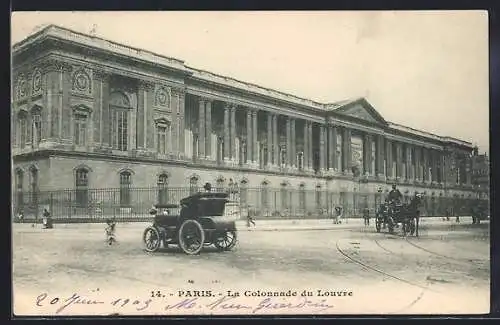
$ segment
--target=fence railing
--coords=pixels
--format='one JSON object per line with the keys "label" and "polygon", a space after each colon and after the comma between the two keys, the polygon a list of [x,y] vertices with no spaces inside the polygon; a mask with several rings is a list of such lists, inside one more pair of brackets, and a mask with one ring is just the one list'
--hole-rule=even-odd
{"label": "fence railing", "polygon": [[[63,219],[68,222],[88,221],[93,222],[103,221],[107,218],[114,217],[120,221],[144,221],[152,219],[148,212],[153,205],[159,203],[178,204],[180,199],[203,189],[190,187],[175,188],[169,187],[135,188],[127,188],[90,189],[76,189],[56,191],[24,192],[14,193],[12,206],[14,215],[22,210],[25,220],[39,219],[44,209],[48,209],[54,219]],[[248,213],[255,218],[332,218],[335,213],[335,207],[343,207],[345,217],[360,217],[364,209],[369,209],[370,215],[374,216],[377,205],[385,199],[385,193],[345,192],[339,192],[323,190],[304,190],[277,188],[255,188],[221,189],[214,188],[213,191],[229,191],[230,199],[239,205],[241,214],[245,217]],[[488,205],[485,200],[463,198],[435,196],[426,196],[419,211],[422,216],[470,215],[471,209],[479,203]],[[411,197],[405,196],[405,202]]]}

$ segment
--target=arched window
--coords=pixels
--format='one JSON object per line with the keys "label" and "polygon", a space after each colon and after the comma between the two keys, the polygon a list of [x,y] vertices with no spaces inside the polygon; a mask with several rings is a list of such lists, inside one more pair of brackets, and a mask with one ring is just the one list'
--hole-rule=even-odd
{"label": "arched window", "polygon": [[86,206],[88,202],[88,170],[84,168],[80,168],[76,170],[75,174],[76,196],[75,194],[76,203],[81,206]]}
{"label": "arched window", "polygon": [[197,191],[198,193],[198,184],[199,178],[196,176],[192,176],[189,181],[190,183],[190,187],[189,191],[190,195],[195,194]]}
{"label": "arched window", "polygon": [[306,195],[305,184],[300,184],[299,189],[299,209],[303,211],[306,209]]}
{"label": "arched window", "polygon": [[32,135],[31,143],[32,141],[32,146],[37,147],[41,140],[42,136],[42,127],[41,114],[39,109],[35,109],[32,113],[32,130],[31,137]]}
{"label": "arched window", "polygon": [[160,175],[159,175],[157,183],[158,189],[158,203],[161,204],[167,204],[168,202],[168,175],[164,173]]}
{"label": "arched window", "polygon": [[18,115],[18,144],[20,148],[24,148],[26,144],[27,136],[27,117],[25,112],[23,112]]}
{"label": "arched window", "polygon": [[261,204],[263,208],[269,208],[269,185],[267,181],[263,181],[261,185]]}
{"label": "arched window", "polygon": [[23,192],[24,174],[22,170],[17,170],[16,173],[16,193],[17,191],[16,203],[17,207],[22,207],[24,202]]}
{"label": "arched window", "polygon": [[33,166],[30,170],[30,202],[35,206],[38,202],[38,170],[34,167]]}
{"label": "arched window", "polygon": [[287,209],[288,207],[288,193],[287,184],[282,182],[280,190],[281,204],[282,209]]}
{"label": "arched window", "polygon": [[128,97],[124,93],[120,92],[115,92],[110,95],[111,120],[112,148],[116,150],[123,151],[128,151],[128,125],[129,119],[130,103]]}
{"label": "arched window", "polygon": [[243,205],[247,205],[248,201],[248,183],[245,179],[240,182],[240,204]]}
{"label": "arched window", "polygon": [[322,203],[322,190],[320,185],[317,185],[315,189],[315,199],[316,207],[319,208],[321,207]]}
{"label": "arched window", "polygon": [[130,191],[131,191],[130,186],[131,188],[131,173],[128,171],[124,171],[120,173],[120,206],[124,206],[125,207],[130,206],[131,202]]}

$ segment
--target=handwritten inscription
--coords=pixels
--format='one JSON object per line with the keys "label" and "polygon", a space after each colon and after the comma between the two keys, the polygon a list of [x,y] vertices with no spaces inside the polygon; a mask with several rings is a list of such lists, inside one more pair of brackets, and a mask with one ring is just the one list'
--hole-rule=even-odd
{"label": "handwritten inscription", "polygon": [[87,296],[77,293],[65,297],[52,295],[45,292],[36,297],[34,303],[37,307],[59,314],[71,314],[73,308],[78,306],[85,311],[91,312],[93,308],[105,309],[109,305],[109,312],[119,312],[124,313],[134,310],[138,312],[164,312],[168,315],[168,311],[193,313],[204,312],[229,312],[234,311],[250,314],[275,312],[280,313],[291,311],[307,310],[309,312],[319,312],[334,308],[331,299],[352,296],[352,292],[346,291],[325,291],[319,290],[298,292],[289,290],[272,296],[270,292],[250,291],[236,291],[228,290],[223,294],[210,291],[179,291],[175,293],[165,293],[158,291],[152,291],[143,298],[121,297],[112,298],[100,296],[95,298],[91,293]]}

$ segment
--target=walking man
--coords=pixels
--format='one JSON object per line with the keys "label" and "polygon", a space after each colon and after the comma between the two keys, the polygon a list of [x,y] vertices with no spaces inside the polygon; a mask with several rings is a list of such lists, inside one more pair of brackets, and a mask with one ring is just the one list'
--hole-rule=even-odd
{"label": "walking man", "polygon": [[363,214],[364,224],[365,226],[369,226],[370,221],[369,210],[368,208],[364,208],[363,210]]}

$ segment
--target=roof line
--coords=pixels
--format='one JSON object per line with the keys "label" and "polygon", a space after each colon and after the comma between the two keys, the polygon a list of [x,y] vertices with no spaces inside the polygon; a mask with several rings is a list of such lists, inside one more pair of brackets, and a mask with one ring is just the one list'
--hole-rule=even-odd
{"label": "roof line", "polygon": [[[28,36],[22,40],[12,45],[13,51],[25,44],[30,40],[42,35],[52,28],[61,30],[76,34],[84,37],[102,41],[133,50],[139,53],[143,53],[148,54],[169,60],[173,60],[183,64],[185,68],[194,72],[205,73],[217,77],[254,87],[264,91],[271,92],[307,102],[311,103],[318,106],[325,112],[332,112],[339,108],[360,100],[365,100],[371,105],[366,99],[365,97],[355,97],[331,103],[323,103],[310,99],[298,96],[282,91],[237,79],[233,77],[217,74],[210,71],[192,67],[185,65],[185,61],[183,60],[157,53],[147,50],[117,42],[112,40],[88,34],[54,24],[49,24],[40,30]],[[451,137],[442,136],[396,123],[385,120],[381,114],[377,112],[379,116],[387,122],[389,127],[392,125],[398,126],[427,135],[436,137],[442,141],[447,138],[470,144],[469,142]],[[339,105],[332,110],[328,110],[328,106],[334,106]],[[276,99],[285,100],[282,98],[274,98]],[[195,75],[191,75],[191,77],[198,77]],[[306,102],[301,104],[307,106]],[[294,103],[299,105],[302,103]]]}
{"label": "roof line", "polygon": [[81,32],[65,27],[53,24],[50,24],[42,29],[28,36],[24,39],[16,43],[12,46],[14,50],[18,47],[26,43],[26,41],[44,33],[51,28],[58,29],[70,32],[81,36],[88,37],[110,43],[118,46],[125,47],[136,51],[151,54],[163,58],[177,61],[182,63],[186,62],[184,60],[173,57],[168,56],[154,52],[148,50],[117,42],[110,39],[105,38],[88,34]]}

